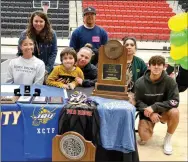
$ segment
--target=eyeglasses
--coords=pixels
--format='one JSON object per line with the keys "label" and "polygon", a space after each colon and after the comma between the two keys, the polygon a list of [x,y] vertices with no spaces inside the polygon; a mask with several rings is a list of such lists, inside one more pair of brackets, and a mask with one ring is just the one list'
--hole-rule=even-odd
{"label": "eyeglasses", "polygon": [[130,44],[125,44],[126,48],[127,47],[130,45],[132,47],[136,45],[132,43]]}

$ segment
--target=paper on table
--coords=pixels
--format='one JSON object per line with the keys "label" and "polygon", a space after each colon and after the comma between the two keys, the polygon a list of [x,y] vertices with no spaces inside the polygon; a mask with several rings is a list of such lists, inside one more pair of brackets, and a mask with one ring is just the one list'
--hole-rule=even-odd
{"label": "paper on table", "polygon": [[46,97],[36,96],[34,99],[34,101],[46,101]]}
{"label": "paper on table", "polygon": [[32,97],[33,96],[20,96],[18,100],[18,103],[20,101],[21,102],[26,101],[30,101]]}
{"label": "paper on table", "polygon": [[14,89],[20,88],[20,85],[1,85],[1,93],[14,93]]}
{"label": "paper on table", "polygon": [[67,91],[64,87],[64,95],[65,99],[68,99],[68,96]]}

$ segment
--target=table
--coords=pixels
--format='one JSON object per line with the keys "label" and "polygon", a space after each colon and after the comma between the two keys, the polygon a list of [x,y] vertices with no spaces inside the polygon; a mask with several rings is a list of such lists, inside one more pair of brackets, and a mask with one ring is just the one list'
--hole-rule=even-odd
{"label": "table", "polygon": [[[15,104],[10,104],[2,105],[1,108],[2,138],[1,143],[2,141],[1,149],[2,147],[2,161],[8,161],[12,160],[17,161],[29,161],[34,160],[51,161],[51,146],[52,142],[51,140],[57,133],[58,119],[58,115],[63,105],[56,105],[44,104],[46,105],[38,104],[24,104],[19,103]],[[138,153],[137,148],[135,142],[135,151],[126,154],[119,151],[107,150],[102,147],[101,146],[97,147],[96,156],[96,161],[139,161]],[[63,89],[45,86],[34,85],[36,86],[32,86],[32,92],[34,88],[41,88],[41,95],[52,96],[61,96],[65,97],[63,94]],[[75,89],[85,92],[87,95],[91,93],[92,88],[79,88]],[[43,111],[43,120],[41,120],[40,115]],[[73,91],[68,91],[69,96]]]}

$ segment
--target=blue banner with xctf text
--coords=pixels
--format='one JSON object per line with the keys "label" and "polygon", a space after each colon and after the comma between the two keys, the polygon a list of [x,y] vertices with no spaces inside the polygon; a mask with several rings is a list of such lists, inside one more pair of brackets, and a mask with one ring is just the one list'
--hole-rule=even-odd
{"label": "blue banner with xctf text", "polygon": [[59,114],[61,110],[63,107],[63,105],[51,105],[43,104],[45,105],[37,104],[18,104],[21,108],[23,118],[24,132],[24,154],[26,159],[36,159],[51,158],[52,152],[52,141],[53,137],[57,134],[58,130],[58,122]]}

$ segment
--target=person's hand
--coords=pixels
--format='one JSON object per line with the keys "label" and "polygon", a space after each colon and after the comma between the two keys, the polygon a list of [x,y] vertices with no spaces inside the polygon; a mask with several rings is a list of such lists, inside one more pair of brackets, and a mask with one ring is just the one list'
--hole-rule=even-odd
{"label": "person's hand", "polygon": [[45,75],[49,73],[47,72],[49,71],[45,70]]}
{"label": "person's hand", "polygon": [[134,93],[130,92],[128,92],[129,102],[133,105],[135,106],[136,104]]}
{"label": "person's hand", "polygon": [[154,123],[160,122],[160,118],[163,117],[157,113],[152,113],[150,116],[150,120]]}
{"label": "person's hand", "polygon": [[80,85],[82,85],[83,81],[81,78],[77,77],[76,76],[75,81]]}
{"label": "person's hand", "polygon": [[63,84],[62,88],[67,89],[69,89],[69,85],[65,84]]}
{"label": "person's hand", "polygon": [[151,117],[149,116],[153,113],[153,109],[150,107],[148,107],[144,109],[144,115],[147,117]]}
{"label": "person's hand", "polygon": [[76,85],[74,83],[70,83],[68,84],[69,88],[70,89],[72,90],[75,89]]}

